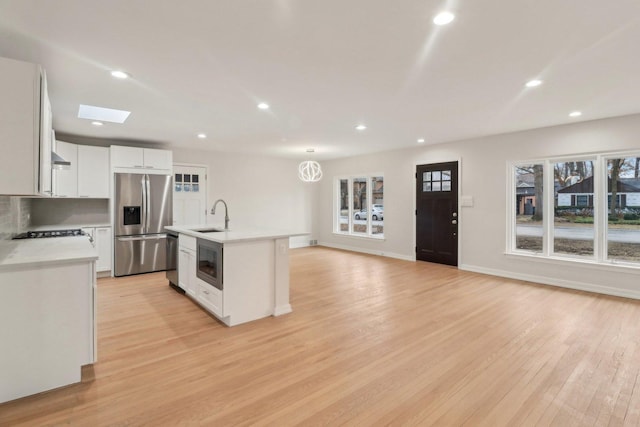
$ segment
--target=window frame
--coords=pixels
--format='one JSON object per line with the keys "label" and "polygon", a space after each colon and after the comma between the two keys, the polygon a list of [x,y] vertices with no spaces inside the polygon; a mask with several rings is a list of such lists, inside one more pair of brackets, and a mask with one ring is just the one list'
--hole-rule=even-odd
{"label": "window frame", "polygon": [[[373,229],[372,224],[372,215],[368,214],[366,220],[367,229],[365,233],[354,231],[354,226],[353,191],[354,179],[364,179],[366,183],[366,199],[367,203],[366,208],[368,213],[372,211],[372,205],[377,204],[373,199],[373,189],[372,180],[381,177],[384,185],[384,173],[364,173],[362,174],[343,175],[334,177],[333,194],[333,233],[338,235],[377,240],[385,240],[384,227],[382,233],[372,233]],[[348,215],[348,224],[347,231],[340,230],[341,196],[341,181],[347,180],[347,187],[348,193],[347,197]]]}
{"label": "window frame", "polygon": [[[507,222],[506,255],[512,255],[552,260],[584,263],[608,266],[615,268],[625,267],[635,269],[640,269],[640,261],[631,261],[612,258],[608,257],[608,234],[609,230],[608,217],[608,160],[630,157],[640,157],[640,150],[614,152],[584,153],[539,159],[507,161]],[[558,253],[554,252],[554,232],[555,186],[553,168],[555,163],[569,161],[573,162],[582,161],[593,161],[593,177],[594,181],[593,198],[594,219],[593,223],[594,231],[594,247],[593,256],[586,256]],[[516,213],[514,207],[517,201],[516,190],[516,167],[543,164],[543,170],[543,248],[541,252],[516,248]]]}

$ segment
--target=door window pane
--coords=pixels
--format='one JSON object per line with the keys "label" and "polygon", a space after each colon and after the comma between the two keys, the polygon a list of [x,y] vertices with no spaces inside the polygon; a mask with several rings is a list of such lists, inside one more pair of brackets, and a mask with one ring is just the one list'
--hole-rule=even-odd
{"label": "door window pane", "polygon": [[451,191],[451,181],[443,181],[442,184],[442,191]]}
{"label": "door window pane", "polygon": [[432,183],[432,191],[440,191],[441,189],[441,182],[439,181]]}
{"label": "door window pane", "polygon": [[443,171],[442,172],[442,181],[450,181],[451,179],[451,171],[447,170]]}
{"label": "door window pane", "polygon": [[516,249],[542,253],[543,247],[543,164],[528,164],[526,165],[519,165],[514,168],[516,209],[515,240]]}
{"label": "door window pane", "polygon": [[554,163],[553,168],[555,188],[555,213],[553,226],[554,234],[554,253],[585,256],[594,256],[594,208],[593,204],[594,178],[593,173],[594,161],[589,161],[571,161]]}
{"label": "door window pane", "polygon": [[608,181],[607,190],[608,207],[607,236],[607,258],[612,259],[635,262],[640,262],[640,153],[637,157],[630,157],[615,159],[608,159],[607,164]]}
{"label": "door window pane", "polygon": [[431,192],[431,187],[432,183],[430,182],[424,182],[423,185],[423,192]]}
{"label": "door window pane", "polygon": [[367,234],[367,178],[354,178],[353,181],[352,193],[353,201],[353,232]]}
{"label": "door window pane", "polygon": [[372,203],[371,210],[371,233],[374,235],[379,235],[384,233],[384,180],[382,176],[371,178]]}

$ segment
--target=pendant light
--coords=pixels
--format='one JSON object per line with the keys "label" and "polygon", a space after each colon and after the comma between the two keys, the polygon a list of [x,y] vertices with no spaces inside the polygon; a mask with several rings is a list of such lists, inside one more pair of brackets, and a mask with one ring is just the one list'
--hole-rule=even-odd
{"label": "pendant light", "polygon": [[[322,176],[322,172],[320,164],[316,161],[311,160],[307,160],[300,163],[298,169],[298,175],[300,179],[304,182],[317,182],[321,180]],[[308,154],[309,153],[314,153],[315,149],[311,148],[306,150]]]}

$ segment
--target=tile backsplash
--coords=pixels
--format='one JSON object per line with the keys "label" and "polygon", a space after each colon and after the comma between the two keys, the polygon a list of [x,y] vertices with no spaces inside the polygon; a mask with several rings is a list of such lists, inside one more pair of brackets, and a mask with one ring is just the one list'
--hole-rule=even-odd
{"label": "tile backsplash", "polygon": [[31,199],[23,198],[12,196],[0,196],[0,240],[6,240],[10,239],[15,235],[24,231],[29,227],[31,214]]}

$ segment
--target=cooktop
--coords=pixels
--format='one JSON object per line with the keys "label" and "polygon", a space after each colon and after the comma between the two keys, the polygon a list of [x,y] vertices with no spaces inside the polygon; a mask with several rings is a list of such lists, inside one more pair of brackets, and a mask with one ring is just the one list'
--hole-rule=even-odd
{"label": "cooktop", "polygon": [[36,231],[29,231],[17,235],[12,239],[20,239],[41,238],[58,237],[79,236],[87,234],[80,229],[70,229],[66,230],[58,230]]}

